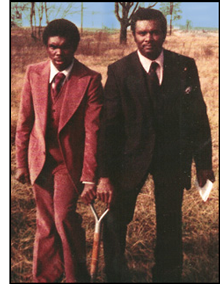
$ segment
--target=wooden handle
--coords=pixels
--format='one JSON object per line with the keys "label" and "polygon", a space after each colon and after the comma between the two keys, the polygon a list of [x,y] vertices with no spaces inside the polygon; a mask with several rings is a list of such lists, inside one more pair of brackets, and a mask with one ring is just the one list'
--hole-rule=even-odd
{"label": "wooden handle", "polygon": [[91,283],[95,283],[96,276],[97,272],[98,264],[99,252],[100,242],[100,238],[101,222],[105,215],[108,213],[109,210],[108,207],[99,219],[96,211],[93,205],[93,203],[91,203],[90,206],[92,212],[95,218],[95,227],[94,234],[93,247],[92,254],[90,271]]}
{"label": "wooden handle", "polygon": [[98,263],[99,251],[100,237],[100,233],[95,232],[94,234],[93,247],[91,262],[90,274],[91,278],[91,282],[93,283],[95,281],[97,272]]}

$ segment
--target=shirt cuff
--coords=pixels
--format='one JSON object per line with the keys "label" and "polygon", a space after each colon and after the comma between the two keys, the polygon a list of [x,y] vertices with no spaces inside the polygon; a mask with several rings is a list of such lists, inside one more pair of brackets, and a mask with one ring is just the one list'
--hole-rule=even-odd
{"label": "shirt cuff", "polygon": [[89,184],[94,185],[95,183],[94,182],[84,181],[81,183],[85,184]]}

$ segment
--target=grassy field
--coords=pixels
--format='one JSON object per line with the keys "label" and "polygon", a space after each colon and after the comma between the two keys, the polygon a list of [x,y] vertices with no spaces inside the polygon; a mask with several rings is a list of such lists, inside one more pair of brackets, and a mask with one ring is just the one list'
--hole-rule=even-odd
{"label": "grassy field", "polygon": [[[195,179],[195,166],[192,166],[192,189],[184,193],[183,210],[183,231],[184,253],[183,282],[188,283],[219,283],[219,236],[219,222],[218,207],[219,203],[218,148],[219,144],[218,129],[218,112],[219,108],[218,101],[218,34],[210,33],[203,34],[195,33],[181,33],[176,30],[172,36],[168,36],[164,46],[169,49],[195,58],[199,73],[204,98],[206,102],[211,128],[213,147],[213,167],[216,178],[213,189],[207,202],[204,203],[194,185]],[[46,59],[47,55],[42,44],[31,39],[29,31],[20,29],[12,29],[11,38],[11,283],[32,283],[32,253],[35,229],[35,203],[31,187],[18,183],[15,179],[15,134],[20,95],[24,74],[27,64],[39,62]],[[128,228],[126,253],[133,278],[133,283],[143,283],[152,282],[151,268],[154,264],[153,252],[155,244],[155,211],[153,187],[153,180],[149,177],[138,197],[137,204],[134,217]],[[91,68],[101,73],[103,83],[105,85],[107,65],[136,49],[130,32],[128,36],[128,45],[125,47],[119,46],[119,33],[91,32],[84,31],[77,53],[76,58]],[[90,267],[90,263],[94,229],[94,218],[89,208],[79,199],[78,210],[83,215],[83,225],[86,229],[87,247],[87,256],[88,268]],[[101,283],[105,282],[103,271],[103,250],[101,245],[97,282]],[[98,209],[102,210],[102,204],[98,204]]]}

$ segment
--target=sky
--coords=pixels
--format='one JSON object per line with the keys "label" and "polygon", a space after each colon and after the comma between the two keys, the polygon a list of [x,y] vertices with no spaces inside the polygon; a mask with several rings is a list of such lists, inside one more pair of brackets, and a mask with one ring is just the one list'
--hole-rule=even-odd
{"label": "sky", "polygon": [[[83,3],[83,27],[96,28],[120,28],[120,24],[116,17],[114,13],[114,2],[55,2],[52,4],[57,5],[56,12],[50,15],[49,19],[50,21],[56,18],[63,17],[62,13],[57,13],[59,7],[62,5],[62,7],[66,6],[72,3],[71,11],[74,11],[74,13],[65,15],[65,18],[70,20],[74,22],[78,27],[81,27],[81,3]],[[218,28],[219,21],[219,2],[180,2],[180,8],[182,11],[182,19],[175,22],[174,23],[175,26],[182,25],[186,25],[186,21],[190,19],[192,27],[199,27]],[[29,26],[29,15],[27,15],[26,20],[23,16],[23,26]],[[147,7],[150,2],[141,2]],[[160,2],[153,8],[159,9]]]}

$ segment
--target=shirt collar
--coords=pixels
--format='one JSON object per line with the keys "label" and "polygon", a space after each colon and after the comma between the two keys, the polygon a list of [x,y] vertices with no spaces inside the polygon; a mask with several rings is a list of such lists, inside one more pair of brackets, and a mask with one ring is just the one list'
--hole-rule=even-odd
{"label": "shirt collar", "polygon": [[137,53],[140,61],[142,65],[146,72],[150,72],[149,71],[152,61],[157,62],[162,69],[163,69],[164,55],[163,48],[159,56],[155,60],[151,60],[142,55],[138,49],[137,52]]}
{"label": "shirt collar", "polygon": [[70,66],[64,70],[60,71],[56,68],[52,62],[51,60],[50,63],[50,77],[49,82],[50,84],[53,80],[53,79],[58,72],[59,72],[63,73],[66,77],[65,80],[67,80],[69,76],[71,71],[74,64],[74,58]]}

